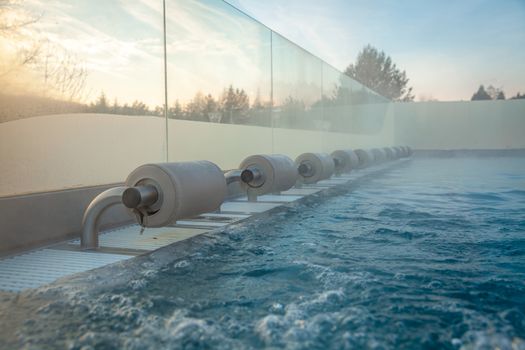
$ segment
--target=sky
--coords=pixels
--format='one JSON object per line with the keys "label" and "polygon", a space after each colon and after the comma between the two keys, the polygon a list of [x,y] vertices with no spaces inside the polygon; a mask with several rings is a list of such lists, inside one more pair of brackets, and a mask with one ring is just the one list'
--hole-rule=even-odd
{"label": "sky", "polygon": [[[168,102],[171,106],[177,101],[186,103],[196,97],[210,94],[217,100],[230,85],[244,90],[252,102],[258,100],[265,103],[272,99],[277,105],[291,96],[309,104],[320,98],[320,90],[329,91],[324,81],[331,81],[316,61],[299,48],[276,35],[271,35],[268,27],[342,71],[350,64],[365,45],[371,44],[390,55],[399,68],[406,71],[417,100],[468,100],[481,84],[502,88],[508,97],[520,92],[525,94],[525,0],[323,0],[228,0],[231,4],[267,26],[262,25],[221,0],[166,0]],[[94,101],[103,92],[112,103],[115,99],[121,104],[140,100],[153,107],[164,103],[163,22],[162,0],[25,0],[8,7],[8,11],[0,12],[0,20],[8,24],[25,23],[6,35],[0,35],[0,78],[3,86],[16,93],[38,93],[67,99],[71,97],[71,83],[84,86],[73,99],[88,103]],[[31,60],[25,60],[26,54],[37,52]],[[74,77],[81,76],[70,81],[63,77]]]}
{"label": "sky", "polygon": [[[72,75],[75,69],[85,68],[85,87],[77,100],[88,103],[93,102],[103,93],[110,103],[131,104],[135,101],[142,101],[152,108],[164,104],[163,21],[162,0],[26,0],[7,7],[7,11],[0,12],[0,25],[4,20],[8,27],[14,28],[8,35],[0,36],[0,82],[6,90],[16,94],[43,94],[47,97],[69,98],[68,85],[63,83],[63,77]],[[269,30],[220,0],[173,0],[166,2],[168,97],[170,106],[179,101],[185,104],[198,94],[219,97],[229,85],[244,89],[252,102],[258,97],[265,103],[270,95],[271,50]],[[37,52],[29,63],[23,63],[26,52]],[[66,94],[61,95],[53,91],[66,88]]]}
{"label": "sky", "polygon": [[308,0],[227,0],[233,5],[304,48],[341,70],[354,61],[358,53],[365,45],[370,44],[386,52],[401,69],[406,71],[417,100],[423,99],[452,100],[468,100],[481,84],[502,88],[508,97],[525,91],[525,0],[374,0],[326,0],[322,1]]}

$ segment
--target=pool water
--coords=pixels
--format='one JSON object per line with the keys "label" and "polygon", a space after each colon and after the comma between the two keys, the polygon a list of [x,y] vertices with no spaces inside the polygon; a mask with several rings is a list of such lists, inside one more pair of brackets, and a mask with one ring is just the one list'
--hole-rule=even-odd
{"label": "pool water", "polygon": [[263,220],[231,227],[209,237],[200,237],[172,249],[161,258],[138,258],[128,275],[115,268],[103,278],[85,274],[69,282],[22,296],[27,305],[36,304],[22,311],[10,297],[4,297],[4,312],[25,313],[22,325],[13,334],[17,345],[29,348],[114,349],[175,348],[198,349],[208,348],[373,349],[405,348],[410,349],[525,349],[525,158],[513,157],[485,158],[418,158],[362,182],[353,190],[296,204]]}

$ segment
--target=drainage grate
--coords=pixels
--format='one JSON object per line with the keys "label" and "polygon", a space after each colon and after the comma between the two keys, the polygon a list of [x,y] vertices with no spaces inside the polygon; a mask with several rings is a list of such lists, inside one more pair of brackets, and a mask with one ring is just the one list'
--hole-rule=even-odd
{"label": "drainage grate", "polygon": [[177,226],[195,227],[200,228],[208,228],[212,229],[225,226],[231,223],[232,222],[223,222],[204,220],[178,220],[176,223]]}
{"label": "drainage grate", "polygon": [[[178,241],[184,240],[189,238],[209,231],[209,229],[175,227],[153,228],[148,228],[140,235],[140,225],[132,225],[105,232],[99,235],[99,246],[102,248],[117,248],[135,250],[150,251],[155,250]],[[73,245],[80,245],[80,239],[69,242]]]}
{"label": "drainage grate", "polygon": [[287,195],[304,196],[308,195],[321,191],[321,189],[317,188],[308,188],[302,187],[300,188],[293,188],[281,193],[283,195]]}
{"label": "drainage grate", "polygon": [[[302,196],[294,195],[264,195],[257,197],[257,202],[281,203],[283,203],[292,202],[301,198],[302,198]],[[247,197],[242,197],[235,200],[237,202],[244,202],[248,201]]]}
{"label": "drainage grate", "polygon": [[266,211],[274,208],[282,204],[277,203],[259,202],[241,202],[229,201],[231,202],[226,202],[222,204],[220,210],[225,213],[232,213],[230,212],[239,213],[258,213]]}
{"label": "drainage grate", "polygon": [[240,220],[250,217],[250,215],[248,214],[238,214],[240,213],[235,214],[231,213],[232,214],[214,213],[205,213],[207,214],[202,214],[201,217],[208,218],[214,218],[219,219],[223,218],[234,222]]}
{"label": "drainage grate", "polygon": [[44,249],[8,258],[0,261],[0,290],[13,292],[17,292],[25,289],[36,288],[54,281],[59,278],[76,273],[86,271],[116,262],[131,258],[129,255],[111,254],[48,249]]}

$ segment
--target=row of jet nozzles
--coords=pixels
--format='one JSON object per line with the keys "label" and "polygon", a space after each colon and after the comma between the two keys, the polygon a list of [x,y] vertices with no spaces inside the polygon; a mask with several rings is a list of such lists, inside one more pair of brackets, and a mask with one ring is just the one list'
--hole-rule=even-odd
{"label": "row of jet nozzles", "polygon": [[331,153],[305,153],[298,156],[295,161],[284,155],[252,155],[243,160],[238,169],[225,173],[214,163],[206,161],[163,163],[142,165],[130,173],[123,186],[110,189],[95,197],[84,213],[81,245],[83,249],[96,249],[98,245],[98,224],[101,213],[112,205],[123,204],[132,212],[143,227],[162,227],[172,225],[178,220],[197,216],[203,213],[217,211],[228,196],[228,186],[238,182],[250,201],[256,201],[258,196],[271,193],[279,193],[304,184],[313,184],[331,177],[345,174],[357,169],[362,169],[373,165],[411,156],[412,152],[411,147],[401,146],[369,149],[337,150]]}

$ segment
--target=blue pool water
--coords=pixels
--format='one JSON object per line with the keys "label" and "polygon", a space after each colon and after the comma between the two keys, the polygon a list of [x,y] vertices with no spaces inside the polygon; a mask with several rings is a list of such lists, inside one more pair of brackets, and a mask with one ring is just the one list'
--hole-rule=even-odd
{"label": "blue pool water", "polygon": [[[359,183],[352,191],[342,190],[340,195],[308,200],[269,217],[173,247],[153,258],[140,258],[126,274],[117,267],[100,276],[84,275],[62,285],[29,294],[24,302],[28,305],[23,326],[16,332],[17,344],[37,348],[63,347],[72,349],[155,348],[219,349],[242,348],[339,349],[384,349],[395,348],[418,349],[525,349],[525,158],[452,158],[416,159]],[[3,302],[16,312],[13,301],[8,298]]]}

